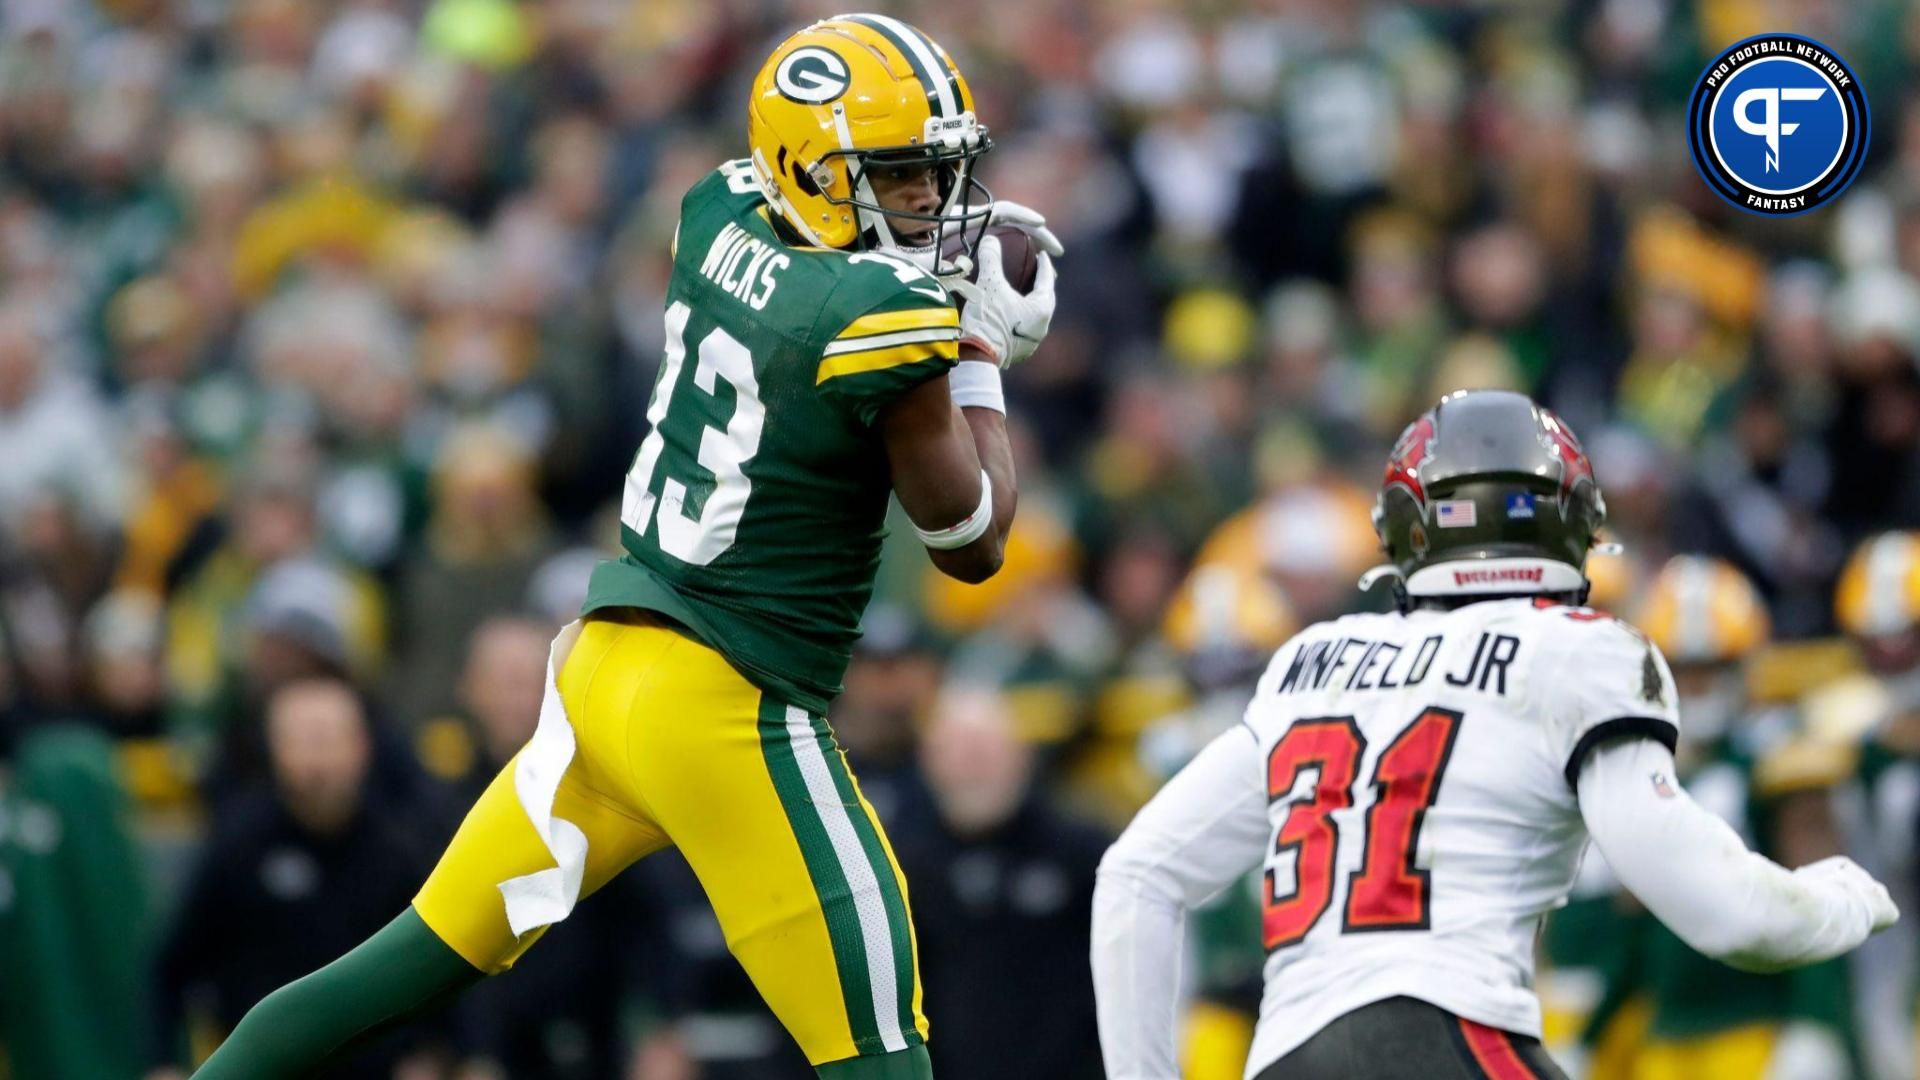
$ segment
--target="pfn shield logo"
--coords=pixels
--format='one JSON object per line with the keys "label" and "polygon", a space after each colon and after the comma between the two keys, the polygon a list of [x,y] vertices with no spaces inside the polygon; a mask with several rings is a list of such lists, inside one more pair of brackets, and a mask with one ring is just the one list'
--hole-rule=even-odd
{"label": "pfn shield logo", "polygon": [[1690,144],[1696,169],[1717,195],[1746,211],[1764,215],[1791,216],[1816,208],[1842,193],[1861,170],[1870,129],[1870,116],[1863,91],[1847,64],[1816,40],[1793,34],[1766,34],[1735,43],[1708,65],[1693,93],[1688,114]]}
{"label": "pfn shield logo", "polygon": [[799,103],[815,105],[829,103],[844,94],[850,83],[849,69],[844,59],[832,50],[815,46],[805,46],[795,50],[782,60],[775,72],[775,85],[782,95]]}

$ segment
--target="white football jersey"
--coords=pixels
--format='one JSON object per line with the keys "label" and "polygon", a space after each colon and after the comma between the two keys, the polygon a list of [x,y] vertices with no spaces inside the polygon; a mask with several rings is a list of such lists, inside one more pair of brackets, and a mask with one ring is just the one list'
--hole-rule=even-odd
{"label": "white football jersey", "polygon": [[1538,1037],[1542,1021],[1533,983],[1534,946],[1544,916],[1565,902],[1588,840],[1573,786],[1586,750],[1614,734],[1643,734],[1673,745],[1678,733],[1671,674],[1655,645],[1617,619],[1586,609],[1516,598],[1475,603],[1449,611],[1354,615],[1308,628],[1277,652],[1245,714],[1249,739],[1238,740],[1264,784],[1267,842],[1264,860],[1265,988],[1249,1076],[1302,1043],[1328,1023],[1364,1004],[1403,994],[1418,998],[1480,1023]]}

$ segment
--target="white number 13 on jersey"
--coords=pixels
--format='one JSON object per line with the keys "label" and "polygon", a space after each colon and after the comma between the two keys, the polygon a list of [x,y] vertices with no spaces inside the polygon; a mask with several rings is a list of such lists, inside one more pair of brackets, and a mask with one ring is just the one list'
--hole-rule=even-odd
{"label": "white number 13 on jersey", "polygon": [[743,466],[756,455],[766,417],[748,348],[718,326],[699,342],[693,378],[700,390],[713,394],[717,377],[734,388],[736,406],[724,430],[710,426],[702,429],[697,464],[715,477],[715,484],[696,517],[687,516],[687,483],[673,477],[670,467],[657,498],[651,491],[665,441],[660,429],[669,412],[686,356],[685,332],[692,310],[681,300],[668,306],[665,317],[665,355],[657,389],[646,416],[651,428],[627,477],[622,504],[622,522],[637,535],[644,535],[657,513],[658,547],[688,564],[707,565],[732,546],[751,487]]}

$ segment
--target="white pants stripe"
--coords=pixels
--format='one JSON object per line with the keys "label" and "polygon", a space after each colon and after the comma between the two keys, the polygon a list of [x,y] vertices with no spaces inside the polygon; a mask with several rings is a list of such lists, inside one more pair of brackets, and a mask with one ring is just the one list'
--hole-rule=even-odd
{"label": "white pants stripe", "polygon": [[903,1050],[908,1047],[899,1023],[899,991],[897,970],[885,905],[874,870],[836,786],[807,712],[790,705],[785,716],[788,736],[811,801],[830,840],[836,858],[853,894],[866,959],[877,1030],[887,1051]]}

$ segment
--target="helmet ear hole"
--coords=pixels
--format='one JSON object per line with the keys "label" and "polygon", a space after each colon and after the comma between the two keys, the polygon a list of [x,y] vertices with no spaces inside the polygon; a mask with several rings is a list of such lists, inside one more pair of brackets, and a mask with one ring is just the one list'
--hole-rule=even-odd
{"label": "helmet ear hole", "polygon": [[[799,162],[795,160],[787,166],[797,186],[809,195],[817,197],[823,196],[823,192],[806,170],[802,169]],[[783,147],[782,157],[785,153]]]}

